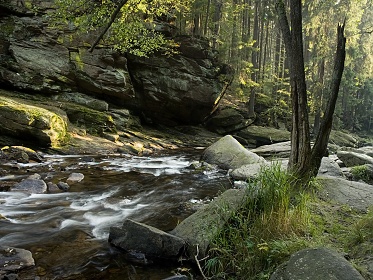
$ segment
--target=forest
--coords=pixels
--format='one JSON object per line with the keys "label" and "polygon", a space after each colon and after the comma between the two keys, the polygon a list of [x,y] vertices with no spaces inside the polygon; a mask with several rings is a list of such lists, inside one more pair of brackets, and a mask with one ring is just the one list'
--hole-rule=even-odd
{"label": "forest", "polygon": [[[141,56],[146,56],[153,52],[162,50],[168,53],[177,50],[170,39],[176,35],[189,35],[207,38],[219,59],[231,65],[236,73],[230,91],[242,101],[247,101],[252,117],[261,112],[261,107],[270,108],[260,116],[260,120],[267,125],[279,126],[279,120],[291,119],[289,65],[275,7],[276,1],[234,0],[230,1],[215,0],[175,1],[164,0],[152,1],[106,1],[92,5],[91,1],[58,0],[59,11],[56,15],[57,22],[65,20],[75,27],[84,31],[91,30],[106,30],[102,34],[104,44],[112,44],[114,48]],[[311,125],[316,133],[329,96],[326,89],[331,78],[336,41],[336,28],[338,23],[346,21],[345,33],[346,39],[346,62],[333,122],[333,129],[344,129],[354,132],[370,132],[373,125],[372,113],[373,95],[373,79],[371,75],[373,68],[373,3],[368,0],[351,0],[317,1],[303,1],[303,47],[309,111]],[[166,33],[158,33],[156,29],[163,30],[165,24],[169,25]]]}

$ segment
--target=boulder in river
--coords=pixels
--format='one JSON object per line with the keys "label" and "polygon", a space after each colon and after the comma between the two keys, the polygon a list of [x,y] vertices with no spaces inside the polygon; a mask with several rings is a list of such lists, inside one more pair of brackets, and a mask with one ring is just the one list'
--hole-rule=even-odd
{"label": "boulder in river", "polygon": [[144,254],[146,258],[154,258],[177,259],[183,252],[185,244],[183,239],[167,233],[155,228],[126,218],[121,227],[110,227],[109,242],[115,246],[125,250],[127,252],[135,252],[140,254]]}
{"label": "boulder in river", "polygon": [[46,193],[47,191],[47,187],[46,183],[42,180],[38,179],[25,179],[20,182],[16,184],[12,187],[9,189],[12,191],[17,191],[31,193],[39,194]]}
{"label": "boulder in river", "polygon": [[[32,254],[30,251],[23,249],[11,247],[1,246],[0,249],[0,277],[2,276],[2,272],[8,273],[17,272],[22,269],[24,269],[35,265],[34,258],[33,260]],[[3,279],[7,279],[5,278],[0,278]]]}
{"label": "boulder in river", "polygon": [[235,138],[230,135],[226,135],[210,146],[204,151],[201,160],[205,161],[211,164],[215,164],[224,169],[235,169],[240,167],[244,165],[256,163],[262,163],[266,161],[254,153],[249,151],[242,146]]}
{"label": "boulder in river", "polygon": [[326,248],[313,248],[311,249],[304,249],[293,254],[287,262],[277,268],[270,278],[270,280],[337,280],[364,280],[360,273],[342,256],[336,252]]}

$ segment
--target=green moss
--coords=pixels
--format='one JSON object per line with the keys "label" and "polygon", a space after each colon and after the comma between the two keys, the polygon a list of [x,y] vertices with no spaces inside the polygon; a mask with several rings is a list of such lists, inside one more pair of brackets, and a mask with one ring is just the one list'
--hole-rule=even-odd
{"label": "green moss", "polygon": [[111,115],[104,112],[97,111],[84,106],[71,103],[62,103],[62,109],[66,111],[67,114],[70,121],[78,126],[86,129],[90,133],[95,135],[99,135],[105,131],[115,132],[115,123]]}

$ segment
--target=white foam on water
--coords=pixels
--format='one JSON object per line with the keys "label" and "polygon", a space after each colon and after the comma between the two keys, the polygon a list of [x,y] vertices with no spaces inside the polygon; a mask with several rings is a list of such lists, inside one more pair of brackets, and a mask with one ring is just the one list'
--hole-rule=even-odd
{"label": "white foam on water", "polygon": [[71,219],[67,219],[62,221],[59,228],[62,229],[68,227],[75,226],[79,226],[84,225],[84,222],[82,222],[75,220]]}
{"label": "white foam on water", "polygon": [[190,161],[183,157],[170,156],[153,158],[147,157],[141,157],[135,156],[131,158],[118,158],[106,159],[100,163],[104,165],[101,167],[105,170],[113,170],[125,172],[135,171],[141,173],[152,174],[155,176],[159,176],[163,174],[171,175],[174,174],[179,174],[183,173],[185,168],[186,168],[190,165]]}
{"label": "white foam on water", "polygon": [[124,220],[126,218],[136,211],[149,205],[145,204],[138,204],[133,208],[129,208],[118,211],[114,214],[109,212],[100,212],[102,213],[88,212],[83,215],[83,216],[88,222],[89,225],[93,227],[92,231],[92,235],[96,238],[101,239],[107,239],[109,234],[109,228],[112,226],[117,226],[121,224]]}

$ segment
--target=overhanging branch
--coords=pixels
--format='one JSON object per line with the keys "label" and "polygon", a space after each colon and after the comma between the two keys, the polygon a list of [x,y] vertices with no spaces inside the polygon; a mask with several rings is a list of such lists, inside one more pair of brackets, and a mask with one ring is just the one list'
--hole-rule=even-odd
{"label": "overhanging branch", "polygon": [[89,52],[92,52],[99,42],[103,37],[111,26],[114,21],[119,13],[121,9],[128,1],[129,0],[122,0],[119,4],[118,6],[111,16],[111,17],[107,25],[103,31],[100,34],[92,45],[90,49],[89,48]]}

